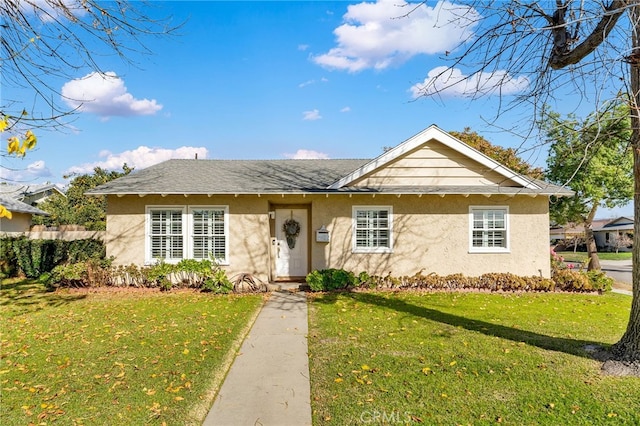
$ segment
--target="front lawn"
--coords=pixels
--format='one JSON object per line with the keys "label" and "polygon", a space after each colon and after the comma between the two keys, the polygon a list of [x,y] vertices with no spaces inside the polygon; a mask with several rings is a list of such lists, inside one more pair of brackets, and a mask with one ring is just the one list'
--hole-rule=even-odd
{"label": "front lawn", "polygon": [[137,290],[86,292],[45,292],[42,286],[30,281],[8,281],[0,289],[0,316],[1,326],[0,380],[1,392],[0,415],[3,425],[50,424],[200,424],[206,414],[235,353],[262,303],[263,295],[232,295],[218,296],[191,291],[162,293],[157,290]]}
{"label": "front lawn", "polygon": [[359,293],[355,292],[311,295],[309,342],[313,420],[315,425],[381,424],[496,424],[640,424],[640,379],[607,377],[600,373],[601,361],[593,359],[588,351],[600,345],[609,346],[621,336],[626,326],[631,298],[620,294],[592,295],[569,294],[407,293]]}
{"label": "front lawn", "polygon": [[[632,260],[632,252],[620,252],[616,253],[612,252],[598,252],[598,256],[600,260]],[[565,251],[563,252],[557,252],[557,254],[563,257],[565,261],[578,262],[585,262],[588,258],[587,252],[581,252]]]}

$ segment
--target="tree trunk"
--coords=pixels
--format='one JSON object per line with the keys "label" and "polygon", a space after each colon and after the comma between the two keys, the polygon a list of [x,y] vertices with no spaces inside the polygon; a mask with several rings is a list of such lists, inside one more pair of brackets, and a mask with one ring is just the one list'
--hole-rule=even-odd
{"label": "tree trunk", "polygon": [[600,201],[598,200],[593,200],[593,205],[587,217],[584,222],[584,226],[586,245],[588,256],[589,262],[587,268],[588,271],[595,270],[600,270],[601,267],[597,251],[597,248],[594,235],[592,228],[592,223],[595,217],[596,212]]}
{"label": "tree trunk", "polygon": [[[618,343],[613,345],[612,352],[619,359],[629,361],[640,361],[640,219],[640,107],[640,67],[631,61],[630,66],[630,109],[632,133],[631,138],[631,146],[633,150],[635,190],[634,197],[634,221],[632,281],[633,282],[632,301],[630,316],[626,331]],[[640,5],[636,5],[629,9],[629,13],[632,27],[632,53],[637,54],[640,46]]]}

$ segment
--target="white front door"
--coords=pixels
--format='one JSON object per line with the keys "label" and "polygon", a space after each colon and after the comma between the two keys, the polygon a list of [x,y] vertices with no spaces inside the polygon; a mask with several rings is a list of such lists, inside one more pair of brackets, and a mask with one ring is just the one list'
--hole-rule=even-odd
{"label": "white front door", "polygon": [[[308,222],[307,217],[308,211],[305,209],[288,209],[276,209],[275,227],[276,241],[275,254],[276,278],[305,277],[308,272]],[[290,234],[298,230],[297,237]],[[285,223],[289,232],[289,237],[285,229]]]}

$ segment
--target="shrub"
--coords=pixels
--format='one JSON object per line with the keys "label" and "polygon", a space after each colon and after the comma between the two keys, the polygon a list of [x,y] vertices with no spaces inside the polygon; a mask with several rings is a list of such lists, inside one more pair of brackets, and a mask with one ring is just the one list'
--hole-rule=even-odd
{"label": "shrub", "polygon": [[48,289],[52,290],[61,287],[84,287],[88,286],[87,265],[84,261],[78,263],[68,264],[64,264],[54,267],[45,283]]}
{"label": "shrub", "polygon": [[[353,273],[342,269],[328,268],[330,269],[317,270],[313,271],[306,276],[306,281],[312,291],[327,291],[343,289],[353,286],[359,282]],[[362,273],[360,275],[364,277]]]}
{"label": "shrub", "polygon": [[51,273],[41,274],[41,281],[45,283],[50,290],[60,287],[114,286],[157,287],[166,292],[174,287],[189,287],[216,293],[229,293],[234,290],[234,286],[227,276],[224,270],[209,260],[185,260],[175,264],[166,263],[162,261],[154,265],[141,267],[134,265],[127,265],[111,266],[111,259],[105,259],[99,260],[92,259],[81,262],[67,263],[56,266]]}
{"label": "shrub", "polygon": [[590,291],[594,290],[591,286],[590,281],[586,273],[569,269],[562,269],[557,271],[552,278],[554,281],[558,290],[571,291]]}
{"label": "shrub", "polygon": [[[0,272],[13,276],[21,273],[30,278],[38,278],[42,273],[50,272],[57,266],[63,263],[75,263],[92,259],[104,259],[106,251],[103,241],[91,239],[67,241],[63,240],[32,240],[25,237],[10,237],[0,239],[0,260]],[[2,266],[7,262],[8,266]]]}
{"label": "shrub", "polygon": [[0,278],[10,277],[18,275],[18,268],[17,257],[15,252],[13,248],[13,244],[14,238],[0,238]]}
{"label": "shrub", "polygon": [[593,290],[601,291],[602,292],[611,291],[614,280],[606,275],[606,273],[600,270],[593,270],[586,273],[589,280],[591,286]]}
{"label": "shrub", "polygon": [[154,287],[159,287],[163,291],[167,291],[171,289],[173,285],[171,278],[172,274],[176,271],[176,266],[172,264],[167,263],[162,260],[156,264],[149,267],[147,271],[147,281],[150,285]]}

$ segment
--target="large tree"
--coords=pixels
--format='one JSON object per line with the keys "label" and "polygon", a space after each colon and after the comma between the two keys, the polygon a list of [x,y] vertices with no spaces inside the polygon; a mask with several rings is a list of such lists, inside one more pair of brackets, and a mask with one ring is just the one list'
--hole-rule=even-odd
{"label": "large tree", "polygon": [[462,132],[454,131],[448,133],[459,139],[468,145],[497,161],[501,164],[518,173],[537,179],[543,177],[543,169],[533,166],[518,155],[515,149],[511,148],[505,148],[491,143],[485,138],[467,126]]}
{"label": "large tree", "polygon": [[[528,88],[510,106],[532,106],[531,122],[543,106],[561,101],[566,105],[570,95],[579,96],[593,110],[599,111],[604,102],[622,93],[628,96],[629,117],[631,122],[630,142],[634,158],[634,213],[636,218],[640,217],[640,0],[612,0],[604,1],[558,0],[554,2],[485,0],[470,0],[452,4],[443,4],[459,14],[460,20],[440,24],[460,25],[464,21],[474,33],[473,37],[444,59],[451,61],[451,67],[426,80],[423,89],[424,96],[441,94],[452,85],[462,83],[475,85],[478,93],[500,93],[501,87],[518,79],[528,81]],[[636,219],[634,232],[633,267],[633,301],[627,329],[621,339],[612,347],[612,353],[620,360],[640,363],[640,221]],[[464,68],[463,79],[453,77],[461,74],[452,72],[452,68]],[[498,119],[506,111],[501,108],[497,114]]]}
{"label": "large tree", "polygon": [[87,230],[106,230],[106,210],[107,204],[105,196],[85,197],[85,192],[98,186],[120,177],[127,175],[134,170],[124,164],[121,171],[109,171],[96,166],[92,174],[83,174],[73,177],[65,195],[55,194],[38,207],[51,214],[47,217],[39,217],[34,219],[34,223],[56,226],[60,225],[75,224],[84,226]]}
{"label": "large tree", "polygon": [[551,219],[558,223],[574,222],[583,224],[585,231],[585,238],[589,259],[588,270],[600,270],[600,264],[592,226],[593,221],[600,206],[609,208],[625,206],[633,197],[634,184],[633,173],[633,156],[629,145],[630,127],[628,110],[625,104],[615,104],[609,109],[592,114],[584,120],[578,119],[573,113],[564,118],[557,112],[550,111],[544,114],[540,124],[549,145],[546,178],[557,184],[569,186],[576,194],[572,197],[553,198],[550,208]]}

